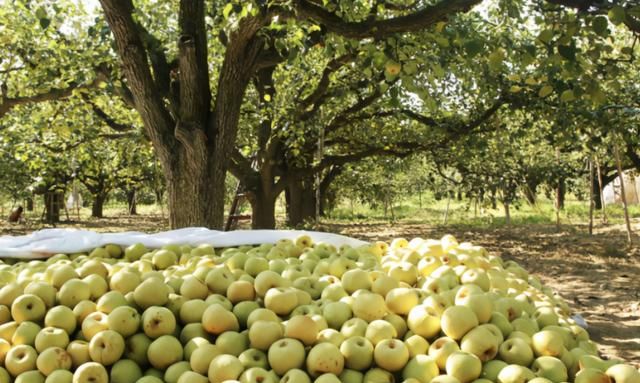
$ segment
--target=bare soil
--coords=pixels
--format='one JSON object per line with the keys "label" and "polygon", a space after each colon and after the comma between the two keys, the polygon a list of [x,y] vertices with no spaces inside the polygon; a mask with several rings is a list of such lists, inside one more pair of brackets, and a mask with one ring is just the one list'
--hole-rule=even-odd
{"label": "bare soil", "polygon": [[[567,301],[575,312],[586,319],[592,339],[598,343],[603,356],[622,358],[640,367],[640,246],[640,239],[637,235],[633,238],[635,246],[628,247],[623,226],[619,225],[597,226],[593,236],[588,235],[586,225],[557,226],[551,225],[534,225],[505,227],[434,226],[419,224],[378,222],[361,224],[355,223],[325,224],[320,229],[367,240],[389,240],[395,237],[406,237],[439,238],[446,234],[453,234],[460,241],[469,241],[483,246],[491,252],[507,259],[515,260],[531,273],[537,276]],[[134,216],[122,215],[117,217],[64,223],[57,226],[89,229],[103,232],[132,231],[154,232],[167,229],[167,221],[158,215],[144,215]],[[0,235],[19,235],[43,228],[42,224],[10,225],[0,222]],[[640,234],[640,222],[636,221],[633,230]]]}

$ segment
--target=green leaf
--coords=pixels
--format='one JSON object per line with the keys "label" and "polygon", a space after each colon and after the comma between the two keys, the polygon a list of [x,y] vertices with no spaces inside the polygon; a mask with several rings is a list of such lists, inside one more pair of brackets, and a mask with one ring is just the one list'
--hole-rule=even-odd
{"label": "green leaf", "polygon": [[496,70],[500,69],[501,66],[504,60],[506,55],[505,51],[501,48],[499,48],[492,52],[489,56],[489,65],[491,69]]}
{"label": "green leaf", "polygon": [[563,102],[569,102],[575,100],[576,98],[574,93],[573,90],[567,90],[563,91],[560,97],[560,100]]}
{"label": "green leaf", "polygon": [[592,28],[595,33],[601,36],[606,37],[608,34],[608,21],[607,17],[600,15],[594,18],[592,22]]}
{"label": "green leaf", "polygon": [[231,3],[227,3],[225,7],[223,9],[223,15],[225,19],[228,19],[231,12],[232,12],[233,8],[233,4]]}
{"label": "green leaf", "polygon": [[417,64],[414,62],[406,62],[402,67],[403,72],[408,75],[412,75],[416,73],[418,69]]}
{"label": "green leaf", "polygon": [[609,10],[608,15],[609,19],[614,25],[618,25],[624,22],[626,17],[626,12],[624,8],[619,5],[615,5]]}
{"label": "green leaf", "polygon": [[576,49],[574,46],[568,45],[561,45],[557,47],[557,48],[560,55],[567,60],[571,61],[575,61],[576,55]]}
{"label": "green leaf", "polygon": [[469,57],[473,57],[482,52],[484,45],[482,41],[478,40],[470,40],[464,44],[464,48],[466,52]]}
{"label": "green leaf", "polygon": [[47,14],[46,10],[42,7],[40,7],[36,10],[35,15],[38,19],[46,18],[47,16]]}
{"label": "green leaf", "polygon": [[444,37],[436,37],[435,40],[438,45],[442,47],[449,47],[450,44],[448,39]]}
{"label": "green leaf", "polygon": [[543,30],[538,36],[538,39],[544,43],[548,43],[553,39],[554,35],[554,34],[553,30],[549,29],[545,29],[547,30]]}
{"label": "green leaf", "polygon": [[50,24],[51,22],[51,20],[47,18],[40,18],[39,21],[40,25],[43,30],[46,30]]}
{"label": "green leaf", "polygon": [[549,85],[546,85],[540,89],[539,94],[538,92],[539,97],[544,98],[548,96],[552,93],[553,93],[554,89],[553,87]]}

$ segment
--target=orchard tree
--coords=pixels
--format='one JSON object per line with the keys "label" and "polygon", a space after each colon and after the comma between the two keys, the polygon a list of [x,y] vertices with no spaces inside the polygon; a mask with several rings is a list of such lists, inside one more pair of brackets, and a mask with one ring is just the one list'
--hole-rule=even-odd
{"label": "orchard tree", "polygon": [[[167,180],[171,226],[222,226],[225,178],[227,167],[235,149],[240,113],[248,85],[261,71],[298,54],[308,54],[310,49],[320,50],[330,57],[336,57],[336,47],[363,44],[393,36],[425,30],[479,4],[481,0],[454,0],[425,5],[388,6],[361,1],[321,4],[306,0],[290,2],[224,2],[205,4],[204,0],[184,1],[174,4],[135,7],[131,1],[100,0],[101,4],[115,40],[116,50],[121,59],[123,72],[137,109],[163,166]],[[315,39],[313,48],[297,48],[284,43],[290,35],[301,35],[304,40]],[[165,25],[162,35],[155,33],[160,18],[169,20],[169,28]]]}
{"label": "orchard tree", "polygon": [[18,107],[29,104],[67,98],[79,90],[93,89],[102,84],[109,74],[107,64],[110,60],[109,48],[105,41],[108,36],[108,29],[101,31],[84,27],[89,16],[78,2],[68,0],[50,1],[30,1],[16,0],[11,2],[11,6],[3,6],[0,10],[0,77],[0,119]]}
{"label": "orchard tree", "polygon": [[[315,217],[317,187],[322,195],[347,164],[378,155],[403,157],[429,147],[434,132],[450,129],[459,135],[465,132],[464,125],[477,126],[518,95],[508,93],[502,58],[492,54],[518,48],[508,42],[507,33],[493,31],[483,27],[483,16],[470,12],[433,28],[403,39],[392,37],[372,43],[341,46],[341,54],[335,58],[327,57],[325,52],[311,49],[307,55],[297,55],[285,65],[271,67],[262,71],[247,92],[247,99],[255,101],[245,104],[241,110],[238,150],[232,155],[230,170],[244,185],[253,207],[253,228],[272,228],[275,224],[275,201],[284,189],[287,202],[288,223],[293,226]],[[318,162],[319,141],[322,141],[322,161]]]}

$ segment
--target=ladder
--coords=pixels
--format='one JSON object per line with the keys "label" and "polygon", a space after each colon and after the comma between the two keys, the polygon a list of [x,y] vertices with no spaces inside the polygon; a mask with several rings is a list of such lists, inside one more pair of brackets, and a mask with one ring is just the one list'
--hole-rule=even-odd
{"label": "ladder", "polygon": [[[229,231],[235,229],[237,225],[240,220],[251,220],[253,215],[249,214],[245,214],[243,215],[238,213],[242,205],[246,200],[247,194],[244,186],[240,180],[238,181],[235,194],[231,205],[226,224],[225,223],[224,231]],[[255,170],[257,169],[258,163],[257,154],[253,153],[251,157],[251,168]]]}
{"label": "ladder", "polygon": [[235,229],[237,225],[240,220],[246,220],[252,218],[251,214],[242,215],[238,213],[242,205],[246,200],[246,195],[243,184],[239,180],[238,182],[235,194],[233,199],[231,205],[227,220],[223,231],[229,231]]}

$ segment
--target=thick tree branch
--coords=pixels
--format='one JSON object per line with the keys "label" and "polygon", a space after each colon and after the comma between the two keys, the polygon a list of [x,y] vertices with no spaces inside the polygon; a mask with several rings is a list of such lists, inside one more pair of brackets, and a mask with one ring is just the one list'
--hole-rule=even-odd
{"label": "thick tree branch", "polygon": [[11,98],[6,96],[3,90],[2,99],[2,103],[0,103],[0,119],[16,106],[25,104],[56,100],[63,98],[70,97],[76,89],[87,89],[95,87],[99,82],[103,81],[103,76],[99,74],[93,82],[87,84],[77,83],[71,83],[67,88],[53,88],[46,92],[40,93],[34,95],[28,96],[15,97]]}
{"label": "thick tree branch", "polygon": [[[300,101],[298,107],[299,120],[305,120],[309,118],[321,104],[325,99],[330,82],[330,76],[339,69],[356,58],[358,56],[352,53],[348,53],[334,59],[329,62],[323,71],[322,76],[316,87],[312,93]],[[308,110],[311,105],[312,109]]]}
{"label": "thick tree branch", "polygon": [[[258,125],[256,134],[258,143],[258,166],[262,166],[266,162],[273,159],[266,153],[270,151],[267,146],[272,134],[273,112],[271,105],[274,101],[276,90],[273,79],[273,74],[276,67],[274,65],[258,70],[254,80],[255,87],[258,92],[259,100],[259,106],[262,112],[260,114],[262,117]],[[272,138],[270,146],[274,145],[275,138]]]}
{"label": "thick tree branch", "polygon": [[454,122],[445,120],[441,121],[432,118],[407,109],[403,109],[399,112],[415,121],[428,126],[439,126],[445,128],[449,132],[451,136],[457,137],[475,132],[477,132],[477,129],[492,117],[501,107],[509,102],[508,98],[501,96],[491,106],[475,118],[466,123]]}
{"label": "thick tree branch", "polygon": [[111,133],[99,134],[94,137],[86,137],[71,144],[65,143],[60,147],[53,146],[44,142],[40,139],[36,138],[30,141],[30,143],[35,144],[44,148],[53,153],[59,154],[64,153],[81,145],[98,139],[107,140],[114,140],[131,137],[135,137],[135,133]]}
{"label": "thick tree branch", "polygon": [[10,67],[5,69],[1,69],[0,72],[0,74],[5,74],[23,69],[26,67],[23,65],[19,65],[21,66],[14,67]]}
{"label": "thick tree branch", "polygon": [[117,50],[122,63],[123,70],[137,109],[141,116],[148,134],[154,145],[160,157],[166,163],[170,163],[176,143],[173,134],[175,123],[165,106],[157,85],[152,77],[148,61],[147,53],[141,38],[138,27],[133,18],[132,14],[134,9],[132,0],[100,0],[106,18],[114,37]]}
{"label": "thick tree branch", "polygon": [[319,4],[309,0],[298,0],[295,2],[297,17],[301,20],[311,20],[325,26],[329,32],[346,37],[359,39],[372,37],[381,38],[395,33],[410,32],[422,30],[438,22],[447,20],[451,16],[457,13],[466,12],[483,1],[481,0],[443,0],[435,4],[427,6],[420,10],[410,14],[381,20],[376,19],[357,22],[346,21],[334,13],[328,11]]}
{"label": "thick tree branch", "polygon": [[[211,93],[209,87],[209,74],[207,62],[207,52],[206,33],[204,17],[204,0],[181,0],[180,5],[179,23],[181,32],[178,44],[179,50],[179,68],[180,90],[180,119],[184,122],[191,124],[196,124],[207,121],[207,116],[210,110]],[[198,129],[204,129],[206,126],[198,126]]]}
{"label": "thick tree branch", "polygon": [[250,161],[246,158],[236,149],[234,149],[231,154],[231,157],[228,164],[229,166],[229,170],[233,176],[237,178],[240,182],[246,185],[250,177],[254,177],[257,173],[251,165]]}
{"label": "thick tree branch", "polygon": [[133,126],[127,124],[123,124],[118,122],[112,118],[101,108],[97,105],[87,96],[83,94],[83,99],[90,105],[94,113],[102,120],[112,129],[119,132],[127,132],[133,130]]}
{"label": "thick tree branch", "polygon": [[355,114],[360,112],[371,105],[377,100],[384,94],[379,87],[377,87],[372,93],[365,97],[360,99],[355,103],[344,110],[332,119],[332,120],[325,128],[325,134],[329,134],[335,131],[341,127],[346,125],[351,121],[349,117]]}
{"label": "thick tree branch", "polygon": [[153,69],[153,73],[156,86],[159,92],[165,97],[169,95],[171,78],[171,68],[167,60],[165,52],[161,41],[152,34],[145,28],[141,24],[137,24],[142,39],[149,54],[151,65]]}

